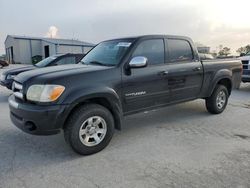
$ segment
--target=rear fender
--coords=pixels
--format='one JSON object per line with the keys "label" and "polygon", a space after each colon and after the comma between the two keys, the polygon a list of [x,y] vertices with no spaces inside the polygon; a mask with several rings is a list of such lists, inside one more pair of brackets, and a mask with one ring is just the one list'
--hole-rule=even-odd
{"label": "rear fender", "polygon": [[208,96],[211,96],[216,86],[219,82],[220,81],[223,79],[228,79],[230,82],[232,86],[232,72],[230,70],[226,69],[222,69],[218,71],[214,76],[214,77],[210,83],[211,83],[210,85],[207,94],[208,92]]}

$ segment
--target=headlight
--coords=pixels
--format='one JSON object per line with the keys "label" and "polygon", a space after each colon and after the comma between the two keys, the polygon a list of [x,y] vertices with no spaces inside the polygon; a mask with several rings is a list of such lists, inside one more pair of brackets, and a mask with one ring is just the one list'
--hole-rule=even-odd
{"label": "headlight", "polygon": [[6,78],[7,80],[10,79],[14,79],[16,75],[14,75],[8,74]]}
{"label": "headlight", "polygon": [[2,74],[1,73],[0,80],[3,81],[6,79],[6,75]]}
{"label": "headlight", "polygon": [[27,99],[31,101],[44,102],[51,102],[57,100],[61,95],[64,92],[65,88],[64,86],[58,85],[33,85],[29,87],[27,93]]}

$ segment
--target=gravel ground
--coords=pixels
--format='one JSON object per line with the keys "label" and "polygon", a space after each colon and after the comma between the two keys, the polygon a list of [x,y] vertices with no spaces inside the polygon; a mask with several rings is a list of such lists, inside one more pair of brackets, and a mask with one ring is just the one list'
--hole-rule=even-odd
{"label": "gravel ground", "polygon": [[88,188],[97,187],[106,188],[115,187],[134,188],[141,187],[145,188],[158,187],[164,188],[169,187],[214,187],[228,187],[237,188],[250,187],[250,84],[242,84],[241,89],[233,91],[227,108],[221,115],[212,115],[206,112],[203,99],[164,108],[127,117],[124,123],[122,131],[117,131],[108,147],[95,155],[87,156],[80,156],[76,154],[66,145],[62,134],[51,136],[34,136],[26,134],[17,129],[10,121],[7,99],[12,92],[0,87],[0,188],[27,187],[55,187],[84,187]]}

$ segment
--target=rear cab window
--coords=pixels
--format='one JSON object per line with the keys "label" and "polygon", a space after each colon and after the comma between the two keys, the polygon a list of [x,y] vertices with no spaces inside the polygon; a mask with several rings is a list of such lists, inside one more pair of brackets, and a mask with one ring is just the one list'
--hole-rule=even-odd
{"label": "rear cab window", "polygon": [[190,44],[187,40],[181,39],[167,39],[167,47],[169,55],[168,59],[170,63],[179,62],[188,62],[193,61],[194,57],[193,51]]}

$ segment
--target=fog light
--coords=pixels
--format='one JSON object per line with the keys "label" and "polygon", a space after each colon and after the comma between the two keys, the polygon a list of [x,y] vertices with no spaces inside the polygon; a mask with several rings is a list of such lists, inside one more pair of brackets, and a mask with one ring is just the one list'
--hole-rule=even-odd
{"label": "fog light", "polygon": [[37,128],[33,122],[29,121],[27,121],[24,126],[25,128],[26,129],[30,131],[33,131],[37,129]]}

